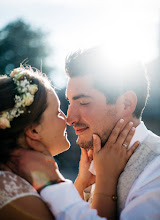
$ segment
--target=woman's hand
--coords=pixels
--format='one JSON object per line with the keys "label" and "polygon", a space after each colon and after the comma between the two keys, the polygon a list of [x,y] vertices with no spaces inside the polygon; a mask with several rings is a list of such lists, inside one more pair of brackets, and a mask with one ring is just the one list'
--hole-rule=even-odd
{"label": "woman's hand", "polygon": [[127,162],[139,144],[139,142],[134,143],[131,149],[127,150],[127,148],[134,134],[135,130],[133,127],[133,123],[131,122],[124,127],[123,131],[122,129],[124,122],[122,118],[116,125],[112,131],[107,142],[101,150],[101,143],[100,139],[97,135],[93,135],[93,148],[94,146],[93,157],[94,165],[96,172],[96,184],[93,196],[93,201],[91,206],[93,209],[97,209],[99,215],[103,217],[114,218],[116,213],[116,191],[118,178],[125,166]]}
{"label": "woman's hand", "polygon": [[135,130],[135,129],[132,122],[128,123],[122,131],[122,129],[124,121],[122,118],[116,125],[114,129],[112,131],[107,142],[101,150],[101,143],[100,139],[97,135],[93,134],[93,144],[94,148],[93,153],[94,166],[96,171],[96,175],[101,176],[105,176],[107,175],[114,179],[118,179],[119,176],[123,170],[127,162],[137,147],[138,147],[139,143],[138,141],[134,143],[132,147],[128,150],[127,149],[134,134]]}

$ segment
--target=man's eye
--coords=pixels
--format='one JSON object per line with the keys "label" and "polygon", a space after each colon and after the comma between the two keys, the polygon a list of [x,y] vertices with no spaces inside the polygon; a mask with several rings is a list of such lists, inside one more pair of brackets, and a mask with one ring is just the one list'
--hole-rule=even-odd
{"label": "man's eye", "polygon": [[90,103],[88,102],[84,103],[80,103],[80,105],[88,105]]}

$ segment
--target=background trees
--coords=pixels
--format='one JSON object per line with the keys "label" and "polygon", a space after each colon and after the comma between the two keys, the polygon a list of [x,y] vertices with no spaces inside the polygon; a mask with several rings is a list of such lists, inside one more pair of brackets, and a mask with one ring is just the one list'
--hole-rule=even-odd
{"label": "background trees", "polygon": [[[33,67],[41,69],[41,60],[42,62],[42,72],[46,73],[50,79],[55,77],[51,77],[52,73],[56,74],[55,68],[48,65],[47,60],[48,56],[52,53],[51,45],[47,41],[47,33],[45,33],[39,29],[32,29],[30,25],[26,23],[21,19],[12,22],[8,24],[0,30],[0,74],[5,74],[9,75],[12,69],[18,67],[22,62],[27,63]],[[71,126],[68,130],[68,136],[70,140],[72,147],[67,151],[55,157],[61,171],[65,177],[74,180],[76,177],[78,170],[78,163],[80,155],[80,149],[76,145],[76,137],[74,132]],[[67,109],[68,103],[65,97],[65,88],[57,91],[59,98],[61,102],[61,109],[67,114]],[[52,81],[53,85],[55,83]]]}
{"label": "background trees", "polygon": [[[19,66],[25,59],[28,64],[41,70],[41,59],[42,61],[42,71],[46,73],[50,77],[54,71],[54,74],[58,74],[54,69],[54,65],[50,66],[46,63],[52,51],[51,47],[47,41],[47,33],[45,33],[39,29],[33,29],[30,24],[25,23],[21,18],[8,24],[0,30],[0,74],[9,74],[12,69]],[[149,129],[160,135],[160,70],[160,52],[158,58],[149,63],[147,66],[151,82],[151,90],[150,97],[142,118]],[[80,148],[76,146],[76,136],[72,128],[68,127],[67,131],[70,142],[72,147],[67,151],[55,157],[59,165],[61,171],[67,179],[68,178],[74,180],[77,174],[78,169],[78,165],[80,154]],[[67,109],[68,104],[65,98],[65,88],[61,89],[62,90],[57,90],[61,103],[61,108],[66,115]],[[160,40],[157,45],[160,51]]]}
{"label": "background trees", "polygon": [[9,74],[12,69],[16,67],[19,67],[20,63],[28,61],[30,65],[39,69],[41,69],[41,60],[42,62],[42,71],[49,75],[49,74],[53,68],[48,65],[47,64],[46,59],[50,52],[49,46],[46,41],[46,34],[39,29],[35,29],[33,30],[30,25],[26,23],[23,20],[19,19],[17,20],[12,22],[7,25],[1,30],[0,31],[0,73],[7,74]]}

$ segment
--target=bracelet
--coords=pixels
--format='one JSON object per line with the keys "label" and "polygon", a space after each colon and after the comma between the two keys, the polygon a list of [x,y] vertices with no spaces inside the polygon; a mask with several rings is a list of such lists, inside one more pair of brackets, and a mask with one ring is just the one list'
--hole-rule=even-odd
{"label": "bracelet", "polygon": [[117,195],[109,195],[102,193],[95,193],[92,195],[94,195],[98,194],[106,197],[110,197],[113,201],[117,201],[118,198]]}
{"label": "bracelet", "polygon": [[40,193],[42,189],[43,190],[45,187],[56,184],[63,182],[66,182],[63,180],[59,179],[57,180],[49,180],[46,184],[36,190],[38,191],[36,192]]}

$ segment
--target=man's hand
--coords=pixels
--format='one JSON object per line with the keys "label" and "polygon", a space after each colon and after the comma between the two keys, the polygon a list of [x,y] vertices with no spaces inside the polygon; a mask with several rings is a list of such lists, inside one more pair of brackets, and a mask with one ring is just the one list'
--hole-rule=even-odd
{"label": "man's hand", "polygon": [[90,164],[93,158],[93,150],[86,151],[88,150],[81,148],[81,157],[79,165],[79,171],[78,176],[74,184],[76,188],[83,199],[83,192],[85,188],[93,184],[94,182],[95,184],[95,177],[89,170]]}
{"label": "man's hand", "polygon": [[48,155],[43,155],[45,154],[36,151],[30,150],[20,149],[16,149],[12,154],[10,161],[8,161],[7,165],[12,171],[25,179],[33,185],[33,186],[36,190],[47,184],[49,181],[56,180],[64,180],[63,176],[60,173],[57,165],[52,157]]}
{"label": "man's hand", "polygon": [[45,185],[50,181],[57,180],[64,180],[63,176],[59,173],[58,167],[51,155],[43,145],[39,142],[26,137],[26,141],[32,150],[28,150],[20,148],[13,151],[13,152],[10,159],[7,163],[7,166],[5,166],[1,167],[5,170],[11,170],[15,173],[22,177],[32,184],[33,186],[36,190]]}

